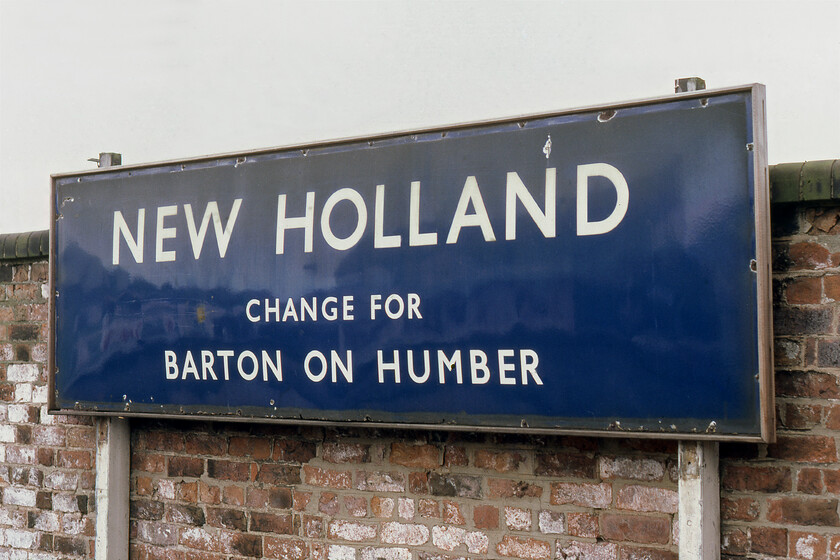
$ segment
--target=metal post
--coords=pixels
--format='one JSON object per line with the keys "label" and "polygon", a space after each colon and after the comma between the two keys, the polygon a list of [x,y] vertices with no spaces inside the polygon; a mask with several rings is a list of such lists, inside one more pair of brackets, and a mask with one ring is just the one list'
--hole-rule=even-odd
{"label": "metal post", "polygon": [[[679,559],[686,560],[720,559],[720,493],[719,470],[719,444],[715,442],[698,442],[680,441],[679,446]],[[703,90],[707,87],[705,81],[699,76],[675,79],[675,93]]]}
{"label": "metal post", "polygon": [[[96,471],[95,488],[96,510],[95,560],[127,560],[129,549],[129,498],[130,476],[130,431],[129,422],[126,418],[109,417],[96,419]],[[99,167],[108,167],[121,164],[121,154],[107,152],[99,154],[99,158],[90,160],[97,162]]]}

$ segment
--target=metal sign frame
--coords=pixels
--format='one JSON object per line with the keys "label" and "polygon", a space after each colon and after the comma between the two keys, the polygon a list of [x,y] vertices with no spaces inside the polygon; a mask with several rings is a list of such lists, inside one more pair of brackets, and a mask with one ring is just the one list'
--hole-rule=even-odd
{"label": "metal sign frame", "polygon": [[[764,85],[755,84],[739,87],[683,93],[671,96],[474,123],[284,147],[72,173],[52,175],[52,218],[50,232],[50,271],[49,412],[113,416],[133,416],[313,424],[507,432],[555,433],[623,437],[757,441],[772,441],[776,438],[773,387],[771,298],[771,266]],[[346,151],[365,144],[369,146],[393,146],[402,143],[411,143],[424,136],[455,137],[488,127],[527,129],[531,124],[548,120],[593,119],[605,123],[626,110],[642,114],[664,104],[691,101],[704,108],[711,100],[733,95],[745,96],[751,109],[751,129],[746,136],[752,140],[743,148],[752,154],[750,174],[754,184],[749,185],[754,223],[754,261],[751,265],[755,274],[754,330],[757,391],[757,429],[749,433],[720,433],[712,420],[707,429],[676,429],[656,423],[654,416],[647,425],[616,422],[598,424],[601,428],[588,425],[582,428],[566,422],[532,425],[524,417],[519,423],[515,414],[488,418],[466,414],[449,414],[443,422],[430,421],[429,414],[390,414],[383,416],[356,413],[347,415],[344,410],[315,414],[294,415],[287,412],[278,416],[255,409],[241,406],[213,407],[143,404],[77,400],[71,406],[62,396],[56,376],[61,374],[56,356],[58,331],[57,299],[74,295],[58,292],[60,274],[59,254],[61,209],[72,197],[60,200],[62,186],[74,181],[78,183],[158,173],[169,170],[209,167],[226,162],[235,164],[285,153],[308,154]],[[550,140],[543,149],[547,160],[551,149]]]}

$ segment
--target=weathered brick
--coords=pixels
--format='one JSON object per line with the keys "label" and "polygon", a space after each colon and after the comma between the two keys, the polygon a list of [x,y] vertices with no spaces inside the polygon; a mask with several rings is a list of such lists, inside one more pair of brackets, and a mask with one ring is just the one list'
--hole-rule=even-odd
{"label": "weathered brick", "polygon": [[357,471],[356,476],[357,482],[355,487],[359,490],[381,492],[403,492],[405,489],[405,478],[402,473],[394,472],[379,472]]}
{"label": "weathered brick", "polygon": [[[283,560],[306,560],[309,556],[309,548],[304,540],[292,538],[277,538],[268,536],[264,538],[263,553],[265,557],[282,559]],[[330,558],[334,558],[331,553]]]}
{"label": "weathered brick", "polygon": [[[287,488],[280,487],[276,488],[271,488],[268,493],[268,504],[274,509],[288,509],[292,507],[293,501],[291,489]],[[299,493],[295,492],[296,497]]]}
{"label": "weathered brick", "polygon": [[789,538],[785,540],[789,542],[789,549],[785,546],[786,542],[780,542],[782,552],[771,552],[782,556],[786,554],[790,557],[795,559],[812,560],[820,560],[828,558],[837,558],[836,554],[826,555],[828,540],[826,536],[818,533],[808,532],[790,531]]}
{"label": "weathered brick", "polygon": [[794,335],[799,336],[813,334],[825,334],[831,332],[833,316],[832,310],[824,307],[798,307],[776,306],[773,311],[774,331],[775,335]]}
{"label": "weathered brick", "polygon": [[822,279],[819,277],[801,277],[792,279],[786,284],[786,299],[789,304],[817,304],[821,302],[822,296]]}
{"label": "weathered brick", "polygon": [[678,496],[677,492],[673,490],[653,487],[636,485],[629,485],[620,489],[616,499],[617,508],[642,512],[678,513]]}
{"label": "weathered brick", "polygon": [[130,518],[134,519],[155,521],[163,519],[164,509],[164,504],[158,501],[143,499],[133,499],[130,503]]}
{"label": "weathered brick", "polygon": [[351,496],[344,496],[344,507],[346,512],[353,517],[365,517],[367,514],[367,501],[365,497]]}
{"label": "weathered brick", "polygon": [[177,456],[169,458],[167,475],[170,477],[183,477],[200,478],[204,473],[204,460],[198,458]]}
{"label": "weathered brick", "polygon": [[137,534],[136,538],[141,541],[157,545],[173,545],[177,544],[178,538],[178,529],[172,526],[164,523],[141,520],[137,522]]}
{"label": "weathered brick", "polygon": [[785,467],[763,467],[748,465],[741,466],[733,465],[727,465],[724,469],[722,480],[722,486],[728,490],[767,492],[785,492],[792,490],[792,479],[790,469]]}
{"label": "weathered brick", "polygon": [[473,509],[473,518],[474,526],[478,529],[497,529],[499,525],[499,510],[497,507],[489,505],[484,505],[482,506],[475,506]]}
{"label": "weathered brick", "polygon": [[668,518],[662,517],[615,514],[602,514],[600,521],[602,535],[607,539],[619,541],[627,541],[645,544],[667,544],[670,539],[671,524]]}
{"label": "weathered brick", "polygon": [[443,503],[443,522],[450,525],[464,525],[466,521],[458,504],[452,501],[444,500]]}
{"label": "weathered brick", "polygon": [[799,498],[789,497],[769,500],[767,517],[771,522],[805,526],[810,525],[835,527],[840,526],[840,518],[837,511],[838,499],[829,499]]}
{"label": "weathered brick", "polygon": [[274,447],[272,457],[273,461],[297,463],[306,463],[315,457],[316,453],[315,443],[277,438],[274,441]]}
{"label": "weathered brick", "polygon": [[198,526],[203,526],[206,521],[203,509],[201,507],[176,504],[166,504],[166,520],[171,523]]}
{"label": "weathered brick", "polygon": [[721,516],[724,521],[729,520],[750,521],[754,521],[758,519],[760,512],[760,504],[757,500],[750,498],[733,498],[721,497]]}
{"label": "weathered brick", "polygon": [[791,268],[795,270],[820,270],[834,266],[829,250],[817,243],[809,242],[792,243],[788,249],[788,253],[791,263]]}
{"label": "weathered brick", "polygon": [[618,560],[618,546],[612,543],[593,543],[577,541],[570,541],[562,544],[558,543],[558,550],[557,559],[614,560]]}
{"label": "weathered brick", "polygon": [[562,477],[589,478],[594,478],[595,470],[595,459],[582,454],[550,453],[537,453],[536,460],[535,474],[539,476]]}
{"label": "weathered brick", "polygon": [[290,514],[277,514],[257,512],[255,511],[250,513],[250,531],[265,532],[290,535],[294,534],[292,519]]}
{"label": "weathered brick", "polygon": [[469,462],[465,447],[460,446],[448,445],[444,447],[444,466],[449,467],[461,467],[468,466]]}
{"label": "weathered brick", "polygon": [[228,452],[231,456],[250,457],[256,460],[264,460],[270,457],[271,449],[271,442],[268,438],[258,437],[244,437],[234,436],[230,438]]}
{"label": "weathered brick", "polygon": [[542,496],[543,490],[541,486],[524,481],[518,481],[506,479],[487,479],[488,491],[489,498],[538,498]]}
{"label": "weathered brick", "polygon": [[432,469],[441,465],[441,454],[440,449],[432,445],[414,445],[397,442],[391,444],[390,461],[391,463],[411,468]]}
{"label": "weathered brick", "polygon": [[216,434],[200,433],[191,432],[185,435],[185,449],[188,454],[193,455],[208,455],[219,456],[224,454],[227,448],[227,439],[222,436]]}
{"label": "weathered brick", "polygon": [[392,544],[418,546],[425,544],[429,540],[430,534],[427,526],[416,524],[407,524],[395,522],[382,523],[381,535],[380,539],[383,544]]}
{"label": "weathered brick", "polygon": [[[252,472],[251,463],[208,459],[207,462],[207,473],[208,477],[216,479],[241,482],[250,481]],[[264,480],[259,480],[262,482],[271,482]]]}
{"label": "weathered brick", "polygon": [[[364,523],[339,520],[333,520],[328,526],[328,538],[357,542],[369,541],[376,537],[377,531],[376,526]],[[385,531],[388,524],[383,524],[383,531]]]}
{"label": "weathered brick", "polygon": [[775,458],[790,461],[816,463],[837,463],[837,452],[834,438],[826,436],[803,436],[779,436],[776,443],[768,446],[768,456]]}
{"label": "weathered brick", "polygon": [[754,527],[750,529],[751,552],[784,556],[787,551],[787,529],[768,527]]}
{"label": "weathered brick", "polygon": [[457,497],[479,499],[482,497],[481,480],[479,477],[459,474],[453,474],[431,473],[429,480],[430,489],[432,494],[438,496]]}
{"label": "weathered brick", "polygon": [[325,443],[323,447],[323,457],[324,461],[335,464],[352,463],[365,463],[369,461],[369,450],[370,446],[356,443],[342,443],[332,442],[330,443]]}
{"label": "weathered brick", "polygon": [[330,516],[334,516],[338,513],[340,506],[337,495],[331,492],[322,492],[319,499],[318,511]]}
{"label": "weathered brick", "polygon": [[525,456],[517,452],[487,450],[485,449],[476,451],[475,458],[475,466],[478,468],[492,470],[499,472],[509,472],[518,470],[520,465],[525,461]]}
{"label": "weathered brick", "polygon": [[808,430],[813,428],[822,422],[822,417],[823,407],[815,404],[806,404],[787,402],[789,403],[780,403],[777,417],[780,425],[789,430]]}
{"label": "weathered brick", "polygon": [[551,492],[550,501],[551,505],[573,504],[585,507],[602,509],[607,508],[612,504],[612,488],[610,484],[604,483],[599,484],[587,483],[575,483],[557,482],[551,484]]}
{"label": "weathered brick", "polygon": [[375,496],[371,498],[370,506],[372,515],[379,518],[389,518],[392,516],[394,509],[394,500],[391,498],[385,498],[383,497]]}
{"label": "weathered brick", "polygon": [[598,462],[599,474],[602,479],[616,479],[614,478],[649,481],[656,481],[660,480],[664,477],[665,471],[663,462],[658,460],[644,457],[631,457],[625,456],[611,457],[601,456]]}
{"label": "weathered brick", "polygon": [[[504,509],[505,524],[508,529],[514,531],[530,531],[532,523],[531,515],[531,511],[527,509],[507,506]],[[445,517],[444,521],[448,523]]]}
{"label": "weathered brick", "polygon": [[[308,484],[323,487],[341,489],[349,489],[352,485],[351,475],[347,472],[320,468],[309,465],[303,465],[304,481]],[[275,465],[266,465],[264,467],[273,466]]]}
{"label": "weathered brick", "polygon": [[551,551],[551,547],[549,543],[541,540],[530,538],[521,538],[508,535],[505,535],[496,547],[496,551],[503,556],[532,560],[541,560],[550,558]]}

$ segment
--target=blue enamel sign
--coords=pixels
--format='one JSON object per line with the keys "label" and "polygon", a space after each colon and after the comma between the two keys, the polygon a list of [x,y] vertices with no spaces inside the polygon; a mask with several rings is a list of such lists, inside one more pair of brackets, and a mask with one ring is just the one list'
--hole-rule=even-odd
{"label": "blue enamel sign", "polygon": [[510,431],[619,433],[674,437],[761,438],[765,410],[768,264],[761,221],[767,205],[763,131],[763,87],[754,86],[569,112],[362,139],[53,176],[53,409],[68,412],[418,426]]}

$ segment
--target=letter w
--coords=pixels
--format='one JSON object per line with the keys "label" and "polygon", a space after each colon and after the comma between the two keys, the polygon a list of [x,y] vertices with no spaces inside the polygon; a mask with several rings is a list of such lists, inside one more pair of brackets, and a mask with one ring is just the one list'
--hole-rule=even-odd
{"label": "letter w", "polygon": [[220,256],[224,258],[234,227],[242,199],[235,199],[226,225],[223,227],[217,201],[208,202],[200,227],[197,232],[191,204],[184,204],[192,249],[196,260],[200,257],[209,224],[212,218]]}

